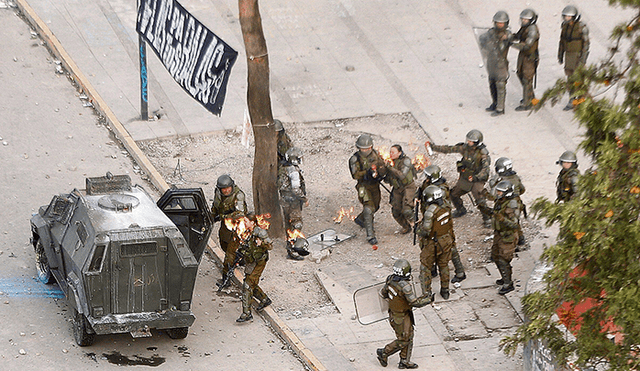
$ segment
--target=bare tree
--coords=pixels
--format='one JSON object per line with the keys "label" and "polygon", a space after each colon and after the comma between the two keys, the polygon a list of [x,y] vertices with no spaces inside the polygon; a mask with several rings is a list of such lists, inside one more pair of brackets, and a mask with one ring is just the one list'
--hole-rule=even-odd
{"label": "bare tree", "polygon": [[259,11],[258,0],[239,0],[239,18],[247,57],[248,73],[247,102],[255,139],[255,152],[252,183],[255,209],[257,214],[271,213],[271,221],[270,234],[274,237],[284,237],[284,225],[279,203],[277,184],[277,136],[272,124],[273,122],[269,86],[269,65],[267,49]]}

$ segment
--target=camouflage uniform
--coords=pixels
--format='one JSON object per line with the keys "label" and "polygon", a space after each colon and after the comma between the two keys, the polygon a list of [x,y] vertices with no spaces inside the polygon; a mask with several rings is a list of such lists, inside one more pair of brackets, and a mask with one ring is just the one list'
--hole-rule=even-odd
{"label": "camouflage uniform", "polygon": [[488,75],[492,104],[489,110],[494,110],[500,113],[504,112],[505,106],[506,90],[506,86],[509,75],[507,54],[514,35],[505,27],[503,28],[493,27],[480,37],[479,42],[484,55],[486,56],[486,64]]}
{"label": "camouflage uniform", "polygon": [[539,37],[539,31],[537,25],[530,23],[525,26],[522,26],[515,35],[515,39],[519,42],[512,44],[513,48],[519,49],[517,64],[517,75],[523,87],[523,98],[521,107],[525,109],[529,109],[533,106],[531,101],[535,98],[533,87],[533,82],[539,60],[539,53],[538,49]]}
{"label": "camouflage uniform", "polygon": [[[269,252],[272,248],[272,241],[267,237],[260,238],[255,233],[258,228],[254,228],[254,232],[246,243],[241,245],[240,252],[242,255],[245,267],[242,297],[243,317],[252,317],[251,312],[251,302],[252,298],[257,299],[261,304],[258,308],[259,311],[265,306],[271,303],[271,301],[263,290],[259,286],[259,281],[269,259]],[[257,243],[260,239],[260,244]]]}
{"label": "camouflage uniform", "polygon": [[[578,20],[573,20],[569,21],[563,21],[561,30],[558,53],[558,60],[561,65],[564,60],[564,71],[566,76],[570,77],[578,67],[585,65],[589,54],[590,43],[587,25]],[[573,108],[573,102],[575,98],[574,93],[575,89],[572,83],[569,88],[570,99],[565,109],[566,110]]]}
{"label": "camouflage uniform", "polygon": [[387,176],[384,181],[388,183],[393,187],[390,197],[390,203],[392,207],[392,214],[394,218],[403,229],[402,233],[407,233],[411,231],[411,224],[413,217],[414,196],[416,192],[415,178],[416,174],[415,169],[409,157],[402,153],[398,159],[394,161],[393,166],[387,166]]}
{"label": "camouflage uniform", "polygon": [[375,234],[373,226],[374,218],[374,214],[379,208],[381,196],[379,182],[383,179],[386,174],[386,167],[384,162],[376,150],[371,149],[370,154],[364,155],[360,150],[353,154],[349,160],[349,166],[352,177],[357,181],[356,187],[359,202],[363,205],[363,211],[356,217],[355,222],[365,228],[368,240],[375,239]]}
{"label": "camouflage uniform", "polygon": [[[453,146],[445,145],[431,145],[433,150],[444,153],[458,153],[462,154],[462,159],[457,162],[457,168],[460,175],[457,182],[451,191],[451,200],[458,212],[466,213],[466,209],[461,198],[466,193],[471,192],[485,221],[490,219],[490,215],[486,212],[486,200],[483,192],[485,182],[489,179],[491,159],[489,153],[484,144],[470,146],[466,143],[459,143]],[[471,181],[468,180],[471,176]]]}
{"label": "camouflage uniform", "polygon": [[420,268],[420,278],[422,287],[423,295],[431,296],[431,279],[432,281],[431,269],[436,262],[440,272],[440,281],[441,293],[448,292],[449,282],[449,268],[448,263],[451,259],[452,249],[456,249],[455,242],[455,237],[451,215],[451,207],[442,201],[442,205],[435,203],[429,204],[423,216],[422,221],[417,228],[417,234],[421,237],[420,242],[421,251],[420,256],[421,267]]}
{"label": "camouflage uniform", "polygon": [[[503,175],[498,175],[490,180],[489,183],[492,192],[487,192],[487,199],[492,201],[496,200],[495,192],[495,188],[497,184],[504,180],[509,180],[513,184],[514,190],[514,198],[518,202],[519,206],[520,213],[526,214],[526,207],[520,196],[525,193],[526,189],[522,183],[520,178],[514,170],[509,170]],[[519,220],[518,227],[518,244],[521,245],[525,244],[524,237],[520,221]],[[520,242],[522,239],[522,243]]]}
{"label": "camouflage uniform", "polygon": [[556,203],[561,201],[566,202],[570,200],[577,192],[577,184],[580,173],[578,169],[576,163],[571,168],[567,169],[562,169],[559,174],[556,183],[557,190],[557,194]]}
{"label": "camouflage uniform", "polygon": [[[430,185],[435,185],[440,187],[444,193],[444,201],[451,209],[451,204],[450,189],[444,177],[440,177],[438,180],[432,183],[427,178],[420,187],[416,196],[417,199],[422,199],[421,195],[425,188]],[[454,282],[459,282],[462,280],[466,279],[466,275],[463,264],[462,264],[459,253],[456,247],[451,248],[451,260],[455,269],[455,277],[459,278]],[[426,202],[420,202],[420,212],[423,216],[428,206]],[[434,262],[431,273],[433,278],[438,275],[437,267],[437,263]]]}
{"label": "camouflage uniform", "polygon": [[225,277],[235,258],[235,254],[239,244],[239,242],[233,231],[229,230],[225,223],[225,219],[230,218],[237,219],[246,215],[247,211],[247,206],[244,193],[237,185],[233,185],[232,193],[228,196],[224,196],[221,191],[217,188],[215,190],[214,200],[212,206],[212,214],[215,221],[220,221],[221,225],[219,231],[220,248],[225,252],[225,256],[223,266],[222,277]]}
{"label": "camouflage uniform", "polygon": [[430,303],[431,296],[417,298],[409,281],[410,278],[406,278],[394,274],[387,277],[385,284],[380,292],[380,296],[384,299],[389,301],[389,322],[396,335],[396,339],[384,347],[381,352],[378,352],[378,357],[383,359],[385,365],[388,357],[400,351],[401,362],[410,363],[410,359],[412,351],[414,334],[414,326],[415,322],[412,310],[413,307],[421,307]]}
{"label": "camouflage uniform", "polygon": [[520,207],[514,196],[498,198],[495,202],[493,210],[493,218],[492,222],[494,230],[494,239],[491,252],[491,257],[499,270],[502,278],[498,283],[502,284],[502,290],[509,287],[513,288],[512,273],[512,268],[510,263],[513,258],[518,238],[518,230]]}

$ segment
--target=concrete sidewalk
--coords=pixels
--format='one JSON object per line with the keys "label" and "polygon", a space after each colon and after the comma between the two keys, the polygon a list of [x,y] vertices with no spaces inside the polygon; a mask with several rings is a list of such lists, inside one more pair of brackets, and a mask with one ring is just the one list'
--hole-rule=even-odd
{"label": "concrete sidewalk", "polygon": [[[261,12],[270,58],[273,113],[287,124],[410,111],[435,143],[458,143],[472,127],[481,130],[494,160],[501,156],[511,157],[528,190],[523,199],[527,203],[540,196],[553,197],[557,155],[576,148],[581,136],[572,114],[550,106],[533,115],[513,112],[521,97],[521,88],[515,76],[508,82],[506,115],[493,119],[483,110],[490,100],[485,74],[471,26],[488,26],[495,11],[504,8],[512,17],[511,28],[517,30],[517,14],[529,4],[525,1],[498,0],[490,3],[470,0],[412,0],[395,3],[379,1],[317,0],[310,6],[306,1],[262,0]],[[214,116],[188,96],[172,79],[154,55],[149,55],[150,112],[156,113],[153,121],[139,120],[139,84],[135,2],[119,0],[74,1],[70,0],[19,0],[32,8],[66,52],[65,65],[73,64],[84,76],[84,83],[102,99],[97,103],[112,114],[110,121],[121,123],[127,149],[136,148],[135,141],[196,134],[236,128],[242,121],[246,98],[246,68],[236,0],[182,0],[183,6],[240,53],[230,77],[226,101],[221,117]],[[507,359],[497,349],[499,335],[516,327],[521,319],[519,299],[532,266],[542,249],[542,241],[537,241],[513,263],[520,288],[505,298],[495,294],[493,266],[470,273],[456,297],[416,312],[417,327],[414,358],[423,369],[446,370],[517,369],[517,360]],[[393,333],[386,322],[361,327],[353,318],[352,287],[343,286],[345,269],[338,267],[318,277],[340,310],[340,314],[309,320],[286,321],[295,334],[321,362],[317,369],[344,370],[369,370],[379,367],[373,352],[391,339]],[[567,2],[546,0],[536,2],[542,39],[537,94],[541,93],[564,73],[555,58],[561,11]],[[584,0],[579,5],[592,37],[591,62],[605,54],[609,30],[623,17],[622,11],[609,8],[606,1]],[[135,157],[159,188],[167,185],[142,157]],[[346,271],[364,283],[373,279],[355,268]],[[482,306],[482,299],[489,297],[501,313]],[[510,53],[513,68],[517,52]]]}

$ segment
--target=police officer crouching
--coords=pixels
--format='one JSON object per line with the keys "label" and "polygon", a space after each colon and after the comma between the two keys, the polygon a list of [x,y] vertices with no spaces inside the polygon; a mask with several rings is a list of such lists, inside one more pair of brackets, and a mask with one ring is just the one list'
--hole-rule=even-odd
{"label": "police officer crouching", "polygon": [[415,322],[412,310],[413,307],[422,307],[428,304],[432,301],[432,297],[424,297],[417,298],[411,283],[411,267],[408,261],[404,259],[399,259],[394,263],[393,270],[393,274],[388,276],[384,285],[379,294],[381,297],[389,302],[389,323],[394,330],[396,335],[396,339],[382,348],[377,349],[376,354],[378,360],[383,367],[388,366],[388,357],[399,351],[400,355],[399,369],[413,369],[418,368],[417,364],[410,361],[413,344]]}

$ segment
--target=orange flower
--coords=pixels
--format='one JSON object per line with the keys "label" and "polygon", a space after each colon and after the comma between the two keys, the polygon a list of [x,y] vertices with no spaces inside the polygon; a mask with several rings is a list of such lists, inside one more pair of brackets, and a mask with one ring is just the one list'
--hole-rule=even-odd
{"label": "orange flower", "polygon": [[633,28],[633,25],[629,25],[628,27],[627,25],[627,31],[629,31],[629,32],[633,30],[634,26]]}
{"label": "orange flower", "polygon": [[574,232],[574,236],[575,236],[577,240],[579,240],[586,234],[583,232]]}
{"label": "orange flower", "polygon": [[609,86],[610,84],[610,80],[605,80],[604,83],[605,86]]}
{"label": "orange flower", "polygon": [[631,188],[630,193],[635,194],[639,194],[640,192],[640,188],[637,186],[635,186]]}
{"label": "orange flower", "polygon": [[609,210],[605,215],[606,218],[608,218],[612,217],[614,213],[613,212],[612,210]]}
{"label": "orange flower", "polygon": [[580,82],[578,81],[577,81],[573,83],[575,87],[576,87],[580,86]]}
{"label": "orange flower", "polygon": [[539,104],[540,100],[536,98],[533,98],[531,101],[532,105],[534,105],[534,106],[538,104]]}

